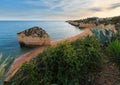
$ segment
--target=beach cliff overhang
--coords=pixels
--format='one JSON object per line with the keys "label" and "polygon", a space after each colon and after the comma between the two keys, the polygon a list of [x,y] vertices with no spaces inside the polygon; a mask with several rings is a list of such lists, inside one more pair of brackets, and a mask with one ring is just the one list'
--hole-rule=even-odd
{"label": "beach cliff overhang", "polygon": [[41,28],[36,26],[37,27],[33,27],[18,33],[17,34],[18,40],[21,47],[31,47],[44,46],[49,46],[50,44],[50,37],[46,31]]}

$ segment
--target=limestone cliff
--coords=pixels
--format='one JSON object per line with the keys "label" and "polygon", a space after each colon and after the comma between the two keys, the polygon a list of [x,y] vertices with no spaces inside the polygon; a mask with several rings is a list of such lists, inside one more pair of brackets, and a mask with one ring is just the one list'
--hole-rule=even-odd
{"label": "limestone cliff", "polygon": [[45,45],[50,45],[50,37],[46,32],[46,31],[41,28],[37,27],[32,27],[32,28],[25,30],[19,33],[17,33],[18,39],[19,42],[21,47],[25,46],[28,47],[33,47]]}
{"label": "limestone cliff", "polygon": [[108,25],[102,24],[97,24],[97,25],[94,23],[86,23],[73,21],[67,21],[68,23],[72,25],[80,28],[80,29],[91,28],[89,29],[94,28],[98,28],[105,29],[103,28],[111,29],[115,29],[115,25],[113,24],[106,24]]}

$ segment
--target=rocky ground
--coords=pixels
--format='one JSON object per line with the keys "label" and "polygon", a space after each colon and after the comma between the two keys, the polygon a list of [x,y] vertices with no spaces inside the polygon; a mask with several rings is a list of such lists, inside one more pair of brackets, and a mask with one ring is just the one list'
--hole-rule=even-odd
{"label": "rocky ground", "polygon": [[101,73],[100,73],[97,81],[95,85],[120,85],[120,72],[116,66],[115,65],[108,62],[106,62],[103,67]]}

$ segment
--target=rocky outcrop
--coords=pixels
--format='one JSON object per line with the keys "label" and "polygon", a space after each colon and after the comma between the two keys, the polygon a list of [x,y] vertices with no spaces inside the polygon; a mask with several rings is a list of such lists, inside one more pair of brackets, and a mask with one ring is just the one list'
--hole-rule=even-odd
{"label": "rocky outcrop", "polygon": [[79,26],[79,23],[74,21],[67,21],[68,23],[74,26]]}
{"label": "rocky outcrop", "polygon": [[86,23],[73,21],[67,21],[68,23],[81,29],[90,28],[90,29],[93,28],[97,28],[106,29],[104,28],[111,29],[115,29],[115,25],[113,24],[106,24],[108,25],[100,24],[96,25],[95,23]]}
{"label": "rocky outcrop", "polygon": [[108,28],[106,29],[111,29],[115,30],[115,25],[113,24],[103,25],[105,24],[101,24],[94,27],[95,28],[99,28],[104,29]]}
{"label": "rocky outcrop", "polygon": [[93,28],[97,25],[89,23],[84,24],[86,23],[79,23],[79,28]]}
{"label": "rocky outcrop", "polygon": [[96,17],[92,17],[78,20],[71,20],[67,21],[68,23],[81,29],[90,28],[99,28],[103,29],[107,28],[108,29],[119,30],[120,28],[119,29],[120,25],[120,16],[116,16],[116,17],[101,18]]}
{"label": "rocky outcrop", "polygon": [[78,22],[74,21],[67,21],[68,23],[72,25],[80,28],[81,29],[87,28],[91,28],[95,27],[95,24],[87,23]]}
{"label": "rocky outcrop", "polygon": [[19,33],[17,33],[18,39],[19,42],[21,47],[25,46],[28,47],[33,47],[46,45],[50,45],[50,37],[46,32],[46,31],[41,28],[37,27],[34,27],[23,31]]}

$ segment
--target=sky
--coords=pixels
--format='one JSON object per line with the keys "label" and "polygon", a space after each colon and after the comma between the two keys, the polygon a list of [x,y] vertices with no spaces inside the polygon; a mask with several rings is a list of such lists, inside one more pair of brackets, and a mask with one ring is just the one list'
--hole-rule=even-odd
{"label": "sky", "polygon": [[0,0],[0,20],[72,20],[84,18],[91,17],[106,17],[119,16],[120,14],[120,0]]}

